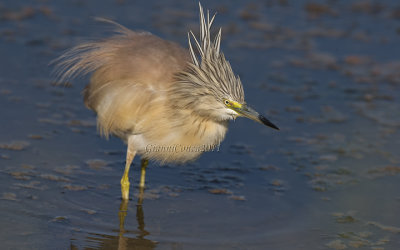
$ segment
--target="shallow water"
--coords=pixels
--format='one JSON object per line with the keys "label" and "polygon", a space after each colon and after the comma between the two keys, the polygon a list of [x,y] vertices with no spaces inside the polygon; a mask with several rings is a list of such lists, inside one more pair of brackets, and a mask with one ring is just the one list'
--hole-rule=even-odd
{"label": "shallow water", "polygon": [[223,28],[223,51],[244,84],[246,101],[281,128],[279,132],[244,119],[238,119],[230,125],[230,129],[218,152],[205,153],[198,161],[182,166],[160,166],[150,163],[147,173],[147,185],[142,206],[137,206],[140,158],[135,158],[131,176],[133,200],[121,205],[119,181],[123,172],[125,147],[119,139],[104,140],[97,135],[95,115],[84,107],[80,93],[88,79],[80,79],[66,86],[54,86],[49,63],[66,49],[89,38],[106,36],[107,27],[92,21],[93,15],[110,18],[132,29],[146,30],[186,46],[186,32],[190,29],[197,30],[197,1],[149,1],[140,4],[120,1],[3,1],[0,5],[0,110],[1,114],[0,153],[0,217],[2,249],[294,249],[398,249],[400,245],[399,147],[400,133],[400,66],[398,45],[400,38],[400,5],[395,1],[366,2],[360,1],[243,1],[233,4],[228,1],[202,1],[203,6],[218,12],[215,25]]}

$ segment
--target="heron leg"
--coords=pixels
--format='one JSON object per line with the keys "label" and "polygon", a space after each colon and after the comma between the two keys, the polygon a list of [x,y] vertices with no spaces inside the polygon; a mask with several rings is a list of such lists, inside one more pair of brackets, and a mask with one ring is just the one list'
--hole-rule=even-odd
{"label": "heron leg", "polygon": [[141,164],[141,175],[139,187],[142,188],[146,187],[145,186],[145,178],[146,170],[148,163],[148,159],[144,159],[146,158],[142,159]]}
{"label": "heron leg", "polygon": [[129,198],[129,189],[130,185],[129,178],[129,170],[132,162],[136,154],[136,152],[128,142],[128,146],[126,158],[126,163],[124,173],[121,180],[121,187],[122,199],[124,200],[128,200]]}

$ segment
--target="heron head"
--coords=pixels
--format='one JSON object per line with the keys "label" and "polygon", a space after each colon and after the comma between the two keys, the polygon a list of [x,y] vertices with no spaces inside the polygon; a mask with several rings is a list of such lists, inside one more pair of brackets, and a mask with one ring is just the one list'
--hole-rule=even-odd
{"label": "heron head", "polygon": [[210,18],[209,11],[205,17],[201,4],[199,4],[200,10],[200,36],[198,40],[191,30],[188,35],[189,49],[191,60],[186,70],[178,75],[178,83],[174,89],[180,98],[175,99],[181,102],[183,107],[189,108],[201,116],[216,120],[232,120],[239,116],[246,117],[270,127],[277,129],[279,128],[247,105],[244,99],[244,93],[242,84],[239,77],[234,74],[230,64],[225,58],[224,54],[220,50],[221,28],[212,41],[211,36],[211,26],[214,20],[215,15]]}

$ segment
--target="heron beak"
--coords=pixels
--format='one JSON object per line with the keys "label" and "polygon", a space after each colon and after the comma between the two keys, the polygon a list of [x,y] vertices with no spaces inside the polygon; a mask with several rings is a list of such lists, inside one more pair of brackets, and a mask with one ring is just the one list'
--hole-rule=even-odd
{"label": "heron beak", "polygon": [[251,108],[246,105],[235,105],[232,109],[237,112],[240,116],[246,117],[250,119],[265,125],[278,130],[280,129],[266,118],[258,113],[258,112]]}

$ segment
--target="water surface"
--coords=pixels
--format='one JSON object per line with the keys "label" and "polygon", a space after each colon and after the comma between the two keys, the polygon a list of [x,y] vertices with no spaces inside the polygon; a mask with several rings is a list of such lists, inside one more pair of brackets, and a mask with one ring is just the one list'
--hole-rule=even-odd
{"label": "water surface", "polygon": [[137,206],[139,165],[141,161],[136,157],[131,174],[133,199],[127,204],[121,203],[119,182],[123,171],[125,147],[119,139],[104,140],[97,134],[95,115],[84,107],[80,93],[88,80],[84,77],[65,86],[55,86],[48,63],[65,50],[85,40],[109,35],[106,26],[92,21],[94,16],[110,18],[134,30],[145,30],[187,46],[186,35],[189,29],[197,30],[197,2],[172,0],[137,3],[121,1],[3,1],[0,5],[0,113],[0,182],[1,240],[3,249],[320,249],[398,249],[400,245],[399,149],[400,105],[400,63],[399,59],[400,5],[395,1],[370,2],[366,1],[240,1],[203,1],[203,6],[218,12],[215,25],[223,28],[222,49],[244,84],[247,102],[269,118],[282,129],[278,132],[245,119],[238,119],[230,125],[230,129],[218,152],[205,153],[198,161],[182,166],[160,166],[150,163],[147,173],[147,185],[142,206]]}

